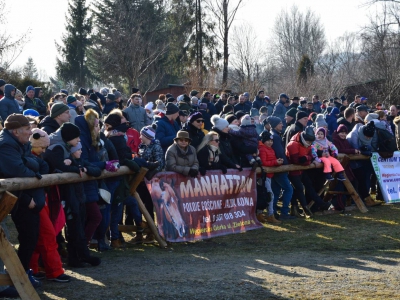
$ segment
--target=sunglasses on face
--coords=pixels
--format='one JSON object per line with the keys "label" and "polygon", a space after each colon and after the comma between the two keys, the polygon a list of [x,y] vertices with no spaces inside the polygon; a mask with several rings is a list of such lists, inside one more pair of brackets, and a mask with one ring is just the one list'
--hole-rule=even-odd
{"label": "sunglasses on face", "polygon": [[218,139],[215,139],[213,140],[212,141],[219,143],[220,140]]}
{"label": "sunglasses on face", "polygon": [[196,120],[197,123],[204,123],[204,120]]}

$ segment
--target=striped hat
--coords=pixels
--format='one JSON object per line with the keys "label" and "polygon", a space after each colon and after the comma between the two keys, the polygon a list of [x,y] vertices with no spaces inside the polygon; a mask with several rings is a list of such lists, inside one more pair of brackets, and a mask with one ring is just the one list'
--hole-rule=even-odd
{"label": "striped hat", "polygon": [[151,126],[146,126],[141,129],[140,134],[149,139],[149,140],[153,140],[155,137],[155,131],[153,127]]}

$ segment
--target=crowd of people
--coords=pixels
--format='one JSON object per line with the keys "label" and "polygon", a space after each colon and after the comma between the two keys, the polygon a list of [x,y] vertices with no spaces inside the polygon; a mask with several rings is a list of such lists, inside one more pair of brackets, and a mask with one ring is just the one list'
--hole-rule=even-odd
{"label": "crowd of people", "polygon": [[[149,169],[145,177],[149,180],[161,170],[176,172],[189,177],[204,176],[208,170],[220,170],[225,174],[231,169],[236,169],[278,166],[292,164],[305,166],[323,162],[323,168],[277,173],[267,173],[262,184],[265,188],[267,201],[258,201],[256,217],[259,221],[274,224],[300,217],[312,217],[316,211],[343,210],[347,199],[339,196],[326,203],[317,192],[327,180],[339,180],[337,189],[344,189],[342,181],[351,180],[367,207],[382,203],[371,198],[370,194],[377,193],[376,199],[382,200],[382,192],[377,184],[371,164],[368,160],[354,160],[344,168],[337,158],[339,153],[371,155],[374,151],[395,151],[384,148],[380,136],[389,134],[399,145],[399,109],[393,104],[387,112],[379,102],[373,109],[368,104],[367,98],[356,95],[353,101],[345,97],[322,100],[315,94],[310,101],[305,97],[289,97],[282,92],[274,103],[263,91],[259,91],[252,101],[248,92],[239,95],[203,93],[193,90],[187,95],[160,94],[157,101],[145,103],[139,90],[134,88],[130,97],[124,100],[122,93],[115,89],[103,88],[99,90],[81,88],[72,95],[66,89],[56,93],[45,106],[40,87],[27,86],[24,94],[0,78],[0,112],[2,129],[0,133],[0,178],[35,177],[40,180],[44,174],[69,172],[99,177],[103,169],[113,173],[123,165],[136,172],[142,167]],[[89,247],[102,251],[123,247],[125,241],[118,229],[118,224],[137,225],[137,234],[129,243],[154,243],[154,235],[145,231],[147,224],[143,219],[136,200],[129,193],[130,176],[118,176],[102,180],[95,180],[20,191],[16,193],[18,200],[11,215],[17,229],[19,242],[18,255],[34,287],[39,287],[44,278],[58,282],[70,282],[70,277],[64,273],[61,258],[66,258],[68,267],[77,268],[87,265],[98,266],[102,261],[91,254]],[[143,180],[139,185],[137,191],[153,219],[154,209],[151,197]],[[12,287],[2,287],[0,296],[16,297],[19,293]]]}

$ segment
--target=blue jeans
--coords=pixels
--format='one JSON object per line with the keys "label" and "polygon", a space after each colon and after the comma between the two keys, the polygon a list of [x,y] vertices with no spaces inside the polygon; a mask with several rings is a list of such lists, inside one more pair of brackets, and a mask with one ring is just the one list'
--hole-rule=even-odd
{"label": "blue jeans", "polygon": [[110,224],[110,219],[111,205],[113,201],[114,193],[120,182],[120,179],[110,178],[110,180],[106,180],[105,183],[108,189],[108,190],[111,194],[111,204],[106,204],[105,203],[104,208],[100,209],[100,211],[102,215],[102,220],[97,229],[95,233],[94,238],[97,240],[104,240],[105,235],[108,227]]}
{"label": "blue jeans", "polygon": [[111,215],[110,230],[111,240],[115,240],[120,237],[120,233],[118,229],[118,225],[122,217],[124,204],[126,206],[126,214],[130,213],[133,217],[135,221],[136,226],[141,225],[142,219],[142,215],[139,208],[137,200],[133,196],[128,196],[124,202],[116,203],[111,205]]}
{"label": "blue jeans", "polygon": [[289,213],[289,204],[291,200],[291,198],[293,194],[293,189],[288,178],[288,173],[284,172],[286,173],[275,173],[272,179],[271,185],[272,191],[274,195],[274,211],[277,211],[277,204],[280,194],[281,190],[283,190],[282,201],[283,202],[281,210],[281,214],[284,215],[288,215]]}

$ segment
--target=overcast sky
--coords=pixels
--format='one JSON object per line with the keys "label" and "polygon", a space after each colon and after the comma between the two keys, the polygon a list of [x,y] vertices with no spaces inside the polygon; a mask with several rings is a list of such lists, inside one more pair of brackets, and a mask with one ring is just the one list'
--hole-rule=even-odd
{"label": "overcast sky", "polygon": [[[49,76],[55,76],[56,49],[54,41],[59,41],[65,29],[65,16],[68,6],[68,0],[6,0],[7,14],[2,14],[7,20],[6,30],[16,36],[26,32],[30,29],[31,33],[23,51],[12,67],[23,66],[30,55],[32,57],[38,69],[44,69]],[[362,26],[368,22],[368,8],[362,5],[367,0],[303,0],[299,1],[291,0],[245,0],[245,4],[238,12],[235,24],[246,22],[253,26],[260,40],[269,40],[276,17],[283,8],[288,10],[295,2],[301,11],[311,8],[321,19],[328,41],[332,41],[346,32],[358,31]]]}

